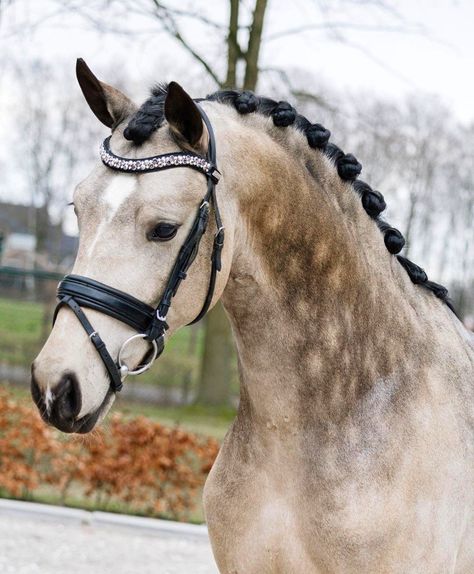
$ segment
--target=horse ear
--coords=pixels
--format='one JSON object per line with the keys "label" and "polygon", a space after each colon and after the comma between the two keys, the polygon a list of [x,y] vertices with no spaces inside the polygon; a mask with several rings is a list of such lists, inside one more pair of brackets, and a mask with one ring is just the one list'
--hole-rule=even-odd
{"label": "horse ear", "polygon": [[178,138],[194,148],[201,146],[204,132],[202,117],[196,104],[183,88],[177,82],[169,82],[164,108],[165,117],[169,124],[171,130]]}
{"label": "horse ear", "polygon": [[82,58],[78,58],[76,64],[76,73],[77,79],[88,105],[99,120],[108,127],[113,128],[117,126],[121,121],[136,111],[137,107],[130,99],[117,89],[98,80]]}

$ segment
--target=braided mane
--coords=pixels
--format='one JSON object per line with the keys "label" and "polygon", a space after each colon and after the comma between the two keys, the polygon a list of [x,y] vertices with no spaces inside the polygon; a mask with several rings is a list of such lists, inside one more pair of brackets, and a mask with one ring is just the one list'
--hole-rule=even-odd
{"label": "braided mane", "polygon": [[[368,184],[357,179],[363,167],[352,154],[346,154],[336,145],[329,142],[330,131],[318,123],[313,124],[305,117],[299,114],[288,102],[275,100],[265,97],[258,96],[249,91],[221,90],[207,96],[204,100],[217,102],[234,107],[240,114],[257,113],[271,117],[275,126],[282,127],[292,126],[305,134],[309,147],[319,150],[329,158],[335,166],[340,178],[351,183],[354,190],[361,198],[363,207],[370,217],[374,219],[382,233],[387,250],[396,257],[414,284],[420,285],[431,292],[440,299],[456,314],[447,289],[441,285],[429,280],[425,271],[407,258],[399,254],[405,244],[405,240],[400,231],[391,226],[381,218],[381,214],[386,208],[385,200],[380,192],[372,189]],[[164,122],[164,104],[167,93],[167,85],[160,84],[153,88],[150,96],[130,120],[124,132],[124,137],[138,145],[146,141]]]}

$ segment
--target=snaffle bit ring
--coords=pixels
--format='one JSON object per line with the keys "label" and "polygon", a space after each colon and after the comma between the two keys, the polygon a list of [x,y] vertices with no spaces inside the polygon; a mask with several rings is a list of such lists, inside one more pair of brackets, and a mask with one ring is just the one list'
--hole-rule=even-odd
{"label": "snaffle bit ring", "polygon": [[134,370],[129,370],[128,366],[123,362],[122,357],[124,350],[131,341],[138,339],[145,339],[146,337],[145,333],[140,333],[132,336],[123,343],[119,351],[117,361],[118,366],[121,376],[122,380],[128,375],[138,375],[144,372],[150,368],[154,362],[157,357],[158,353],[158,346],[155,340],[149,342],[152,347],[152,354],[150,358],[146,364],[140,365]]}

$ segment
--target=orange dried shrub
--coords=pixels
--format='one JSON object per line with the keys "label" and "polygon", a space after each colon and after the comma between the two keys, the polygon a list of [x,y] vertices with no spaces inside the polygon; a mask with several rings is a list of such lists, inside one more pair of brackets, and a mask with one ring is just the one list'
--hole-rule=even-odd
{"label": "orange dried shrub", "polygon": [[27,498],[43,479],[44,469],[48,467],[51,459],[57,452],[57,442],[51,429],[44,425],[39,417],[32,409],[18,404],[9,397],[7,393],[1,391],[0,396],[0,489],[16,497],[23,496]]}
{"label": "orange dried shrub", "polygon": [[198,436],[178,428],[169,428],[141,417],[125,421],[119,414],[112,417],[109,427],[85,439],[72,438],[65,441],[60,433],[46,426],[34,408],[19,405],[5,392],[0,392],[0,492],[15,497],[33,496],[36,489],[47,484],[53,488],[61,500],[65,500],[70,489],[80,490],[89,502],[95,502],[102,508],[111,502],[123,504],[131,511],[151,515],[163,515],[185,520],[193,510],[208,473],[217,455],[219,446],[215,439]]}
{"label": "orange dried shrub", "polygon": [[192,510],[197,493],[203,486],[207,473],[204,469],[211,465],[218,452],[218,443],[212,439],[204,439],[178,428],[168,428],[142,417],[124,421],[118,414],[112,417],[109,429],[94,440],[85,445],[81,465],[77,467],[76,479],[87,487],[87,495],[101,493],[103,500],[113,499],[129,504],[142,513],[179,516]]}

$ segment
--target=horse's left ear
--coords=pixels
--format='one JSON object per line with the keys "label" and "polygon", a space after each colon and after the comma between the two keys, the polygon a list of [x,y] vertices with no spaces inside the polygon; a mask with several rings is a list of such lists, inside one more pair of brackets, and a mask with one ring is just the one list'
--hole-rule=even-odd
{"label": "horse's left ear", "polygon": [[196,104],[183,88],[177,82],[169,82],[164,108],[165,117],[169,124],[171,130],[176,137],[184,143],[194,148],[200,148],[203,144],[204,129],[202,117]]}
{"label": "horse's left ear", "polygon": [[117,89],[98,80],[82,58],[78,58],[76,64],[76,76],[84,96],[92,111],[101,122],[112,129],[113,129],[122,121],[134,113],[137,109],[136,105],[125,95]]}

